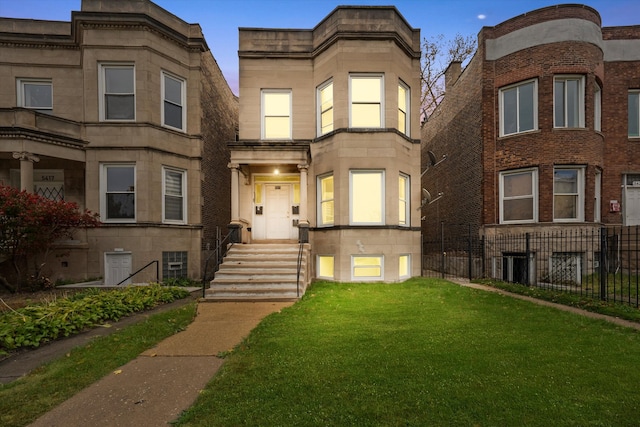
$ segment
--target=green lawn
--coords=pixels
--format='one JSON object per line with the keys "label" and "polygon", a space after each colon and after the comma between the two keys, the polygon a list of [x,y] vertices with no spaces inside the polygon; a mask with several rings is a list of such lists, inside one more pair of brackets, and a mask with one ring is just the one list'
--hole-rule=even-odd
{"label": "green lawn", "polygon": [[184,414],[177,425],[198,426],[218,425],[285,426],[551,426],[640,426],[640,335],[636,331],[494,293],[462,287],[441,280],[420,278],[400,284],[349,284],[315,283],[299,303],[267,318],[228,356],[224,366],[203,392],[194,406]]}

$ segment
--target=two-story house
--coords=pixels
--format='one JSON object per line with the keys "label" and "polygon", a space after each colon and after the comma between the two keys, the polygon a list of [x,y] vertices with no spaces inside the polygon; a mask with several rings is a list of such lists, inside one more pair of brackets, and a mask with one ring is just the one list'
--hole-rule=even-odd
{"label": "two-story house", "polygon": [[236,138],[238,102],[228,86],[207,45],[199,25],[187,23],[148,0],[113,1],[105,0],[83,0],[81,10],[71,12],[71,22],[45,21],[0,18],[0,134],[0,182],[50,197],[77,202],[79,206],[100,214],[101,227],[76,233],[76,240],[60,243],[60,257],[50,257],[46,269],[52,280],[102,278],[105,285],[117,284],[142,266],[153,264],[132,280],[141,282],[172,277],[202,278],[203,251],[215,244],[216,227],[226,228],[230,220],[228,156],[227,142]]}

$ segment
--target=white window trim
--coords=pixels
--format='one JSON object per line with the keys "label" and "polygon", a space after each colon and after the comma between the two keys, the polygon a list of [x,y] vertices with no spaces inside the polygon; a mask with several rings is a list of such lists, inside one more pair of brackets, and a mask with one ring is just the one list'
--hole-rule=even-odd
{"label": "white window trim", "polygon": [[[412,268],[411,267],[412,261],[411,254],[400,254],[398,260],[398,273],[399,279],[407,279],[411,277],[411,272]],[[407,257],[407,274],[405,275],[401,275],[400,272],[400,261],[403,257]]]}
{"label": "white window trim", "polygon": [[[185,79],[174,74],[167,72],[163,70],[161,73],[161,117],[162,125],[168,128],[177,130],[185,132],[187,128],[187,122],[186,81]],[[182,128],[178,128],[165,123],[165,102],[172,102],[165,99],[165,78],[170,78],[179,82],[181,86],[181,106],[180,104],[182,115]]]}
{"label": "white window trim", "polygon": [[602,119],[602,89],[598,83],[594,83],[594,130],[601,133]]}
{"label": "white window trim", "polygon": [[[405,114],[405,129],[397,129],[408,137],[410,137],[411,123],[411,92],[410,87],[401,80],[400,79],[397,86],[404,88],[406,92],[406,104],[403,111]],[[398,110],[402,110],[400,104],[398,101]]]}
{"label": "white window trim", "polygon": [[[353,103],[352,98],[352,79],[356,78],[357,79],[363,78],[380,79],[380,129],[385,128],[385,88],[384,73],[358,73],[356,74],[349,74],[349,86],[348,90],[349,96],[349,128],[355,128],[352,124],[352,107]],[[369,129],[367,128],[359,128],[362,129]]]}
{"label": "white window trim", "polygon": [[[410,212],[411,212],[410,208],[411,196],[410,190],[411,186],[410,176],[401,172],[398,179],[403,178],[405,179],[405,211],[404,216],[405,222],[403,225],[400,221],[400,217],[398,223],[400,227],[410,227],[411,221]],[[400,203],[400,198],[398,198],[398,203]],[[400,212],[398,208],[398,213]]]}
{"label": "white window trim", "polygon": [[[317,223],[318,227],[330,227],[334,226],[335,222],[335,177],[333,172],[317,176]],[[331,200],[333,202],[334,216],[334,221],[330,223],[324,223],[322,220],[322,201],[323,203],[322,194],[322,180],[329,177],[333,177],[334,181],[334,195],[333,199],[327,199],[327,201]]]}
{"label": "white window trim", "polygon": [[[131,63],[99,63],[99,71],[98,75],[99,83],[99,113],[100,121],[111,122],[135,122],[137,115],[137,98],[136,93],[137,89],[136,84],[136,71],[135,64]],[[134,100],[133,111],[134,115],[133,119],[108,119],[106,116],[105,97],[106,93],[105,70],[109,68],[133,68],[133,94]]]}
{"label": "white window trim", "polygon": [[[333,84],[333,79],[330,79],[318,86],[316,92],[316,100],[317,122],[317,136],[319,137],[328,133],[329,133],[335,129],[335,124],[332,120],[332,130],[327,132],[323,133],[322,128],[322,116],[325,111],[329,111],[329,109],[325,110],[322,110],[322,101],[321,92],[329,86]],[[334,111],[334,120],[335,118],[335,111],[334,109],[335,99],[333,99],[333,94],[332,95],[333,100],[330,109]],[[333,87],[331,91],[333,92]]]}
{"label": "white window trim", "polygon": [[[585,188],[584,180],[585,176],[585,166],[558,165],[554,167],[553,197],[553,222],[557,223],[568,222],[584,222]],[[555,218],[555,170],[575,170],[578,172],[577,179],[577,192],[578,196],[576,218],[561,218],[559,219]]]}
{"label": "white window trim", "polygon": [[[186,224],[187,222],[187,186],[187,171],[182,169],[175,168],[163,166],[162,169],[162,213],[163,223],[174,224]],[[175,172],[181,174],[182,186],[182,212],[183,220],[177,220],[167,219],[165,211],[166,205],[165,201],[166,191],[166,175],[167,171]]]}
{"label": "white window trim", "polygon": [[[499,131],[501,137],[538,131],[538,79],[530,79],[527,80],[508,85],[499,89],[499,95],[498,99],[499,103]],[[511,89],[525,85],[530,83],[534,83],[533,94],[533,129],[521,131],[519,129],[518,131],[506,134],[504,129],[505,125],[504,114],[504,92]],[[517,112],[519,113],[519,106],[520,98],[518,93],[518,108]],[[515,118],[519,119],[519,114],[517,114]],[[519,128],[519,123],[517,123],[517,128]]]}
{"label": "white window trim", "polygon": [[[356,255],[351,255],[351,281],[358,282],[383,281],[384,279],[385,266],[384,265],[384,255],[380,254],[379,255],[373,254],[360,254]],[[355,276],[355,271],[354,258],[374,258],[380,260],[380,276]]]}
{"label": "white window trim", "polygon": [[[524,169],[512,170],[500,172],[499,189],[499,212],[500,224],[511,224],[534,223],[538,223],[538,172],[537,168],[528,168]],[[533,218],[528,220],[510,220],[508,221],[504,219],[504,177],[513,174],[525,173],[529,171],[532,175]]]}
{"label": "white window trim", "polygon": [[[53,86],[52,79],[40,78],[18,78],[17,81],[17,106],[47,113],[51,113],[53,109]],[[51,106],[42,108],[32,107],[27,106],[24,91],[24,84],[30,84],[47,86],[51,86]]]}
{"label": "white window trim", "polygon": [[[335,278],[335,256],[333,255],[328,255],[318,254],[316,258],[316,271],[318,272],[317,277],[318,278],[325,279],[329,279],[331,280]],[[322,258],[332,258],[334,263],[333,275],[329,276],[325,276],[321,275],[320,260]]]}
{"label": "white window trim", "polygon": [[[102,163],[100,166],[100,211],[101,221],[105,223],[135,223],[137,220],[137,169],[135,163]],[[134,174],[134,218],[130,219],[123,219],[119,218],[111,219],[107,218],[107,206],[106,202],[107,186],[107,169],[110,167],[132,167]]]}
{"label": "white window trim", "polygon": [[[261,116],[261,139],[266,140],[282,140],[280,139],[291,140],[293,133],[293,117],[292,98],[293,98],[291,89],[261,89],[261,111],[260,109]],[[288,138],[269,138],[265,137],[265,117],[266,119],[265,110],[265,95],[265,94],[274,93],[289,94],[289,116],[278,116],[281,117],[289,117],[289,134]]]}
{"label": "white window trim", "polygon": [[[585,77],[582,75],[555,75],[553,82],[553,127],[559,129],[577,129],[585,127]],[[564,93],[565,97],[564,105],[565,105],[564,117],[565,125],[560,126],[555,123],[556,115],[556,101],[555,103],[556,95],[556,82],[560,80],[564,81],[575,80],[579,80],[578,109],[579,109],[578,120],[578,126],[570,127],[567,124],[567,114],[566,89]]]}
{"label": "white window trim", "polygon": [[[349,171],[349,225],[356,226],[379,225],[386,225],[385,203],[386,199],[385,192],[386,183],[385,176],[385,171],[381,169],[356,169]],[[380,174],[381,182],[381,222],[355,222],[353,219],[353,175],[360,173],[375,173]]]}
{"label": "white window trim", "polygon": [[600,170],[595,172],[594,183],[594,222],[601,222],[601,204],[602,174]]}
{"label": "white window trim", "polygon": [[[640,90],[630,90],[629,89],[628,94],[637,94],[638,102],[638,117],[637,117],[639,129],[640,129]],[[627,135],[629,139],[635,139],[640,138],[640,133],[639,131],[639,135],[630,135],[629,132],[629,122],[627,125]],[[629,106],[626,107],[629,108]]]}

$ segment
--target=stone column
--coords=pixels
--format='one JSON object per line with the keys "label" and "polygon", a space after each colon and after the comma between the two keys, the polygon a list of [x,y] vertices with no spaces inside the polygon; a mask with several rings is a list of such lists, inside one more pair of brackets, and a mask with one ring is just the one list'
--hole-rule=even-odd
{"label": "stone column", "polygon": [[298,168],[300,172],[300,197],[299,220],[299,239],[301,243],[309,243],[309,238],[308,234],[309,226],[308,212],[307,191],[308,170],[309,164],[299,164]]}
{"label": "stone column", "polygon": [[231,222],[238,222],[240,218],[239,217],[239,191],[240,193],[239,184],[239,164],[233,163],[229,163],[228,167],[231,171]]}
{"label": "stone column", "polygon": [[38,162],[40,159],[35,155],[31,153],[25,152],[13,152],[13,158],[20,160],[20,189],[21,191],[25,190],[31,193],[34,191],[33,176],[33,163]]}

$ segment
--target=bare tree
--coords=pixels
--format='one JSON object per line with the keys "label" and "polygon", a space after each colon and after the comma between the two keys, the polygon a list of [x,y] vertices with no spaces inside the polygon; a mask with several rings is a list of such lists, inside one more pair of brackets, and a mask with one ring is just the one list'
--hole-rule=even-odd
{"label": "bare tree", "polygon": [[421,78],[422,89],[421,98],[421,119],[426,120],[441,102],[445,95],[445,89],[444,74],[450,63],[456,61],[463,62],[471,56],[476,50],[476,43],[474,37],[457,34],[452,40],[446,40],[444,34],[423,39],[422,51]]}

